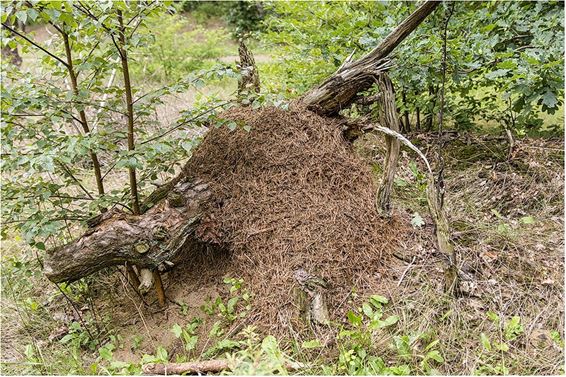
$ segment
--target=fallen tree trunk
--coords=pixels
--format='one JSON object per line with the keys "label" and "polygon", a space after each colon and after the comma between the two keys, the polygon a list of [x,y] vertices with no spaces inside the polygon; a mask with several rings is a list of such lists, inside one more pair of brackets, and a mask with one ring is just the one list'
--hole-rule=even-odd
{"label": "fallen tree trunk", "polygon": [[103,214],[83,236],[70,244],[48,251],[44,263],[44,273],[53,282],[73,281],[93,273],[103,268],[128,262],[142,268],[163,271],[170,269],[178,260],[182,250],[196,240],[192,237],[202,213],[202,205],[210,195],[207,184],[199,181],[191,181],[185,177],[175,179],[177,182],[164,197],[164,199],[144,214],[139,216],[131,215],[114,209]]}
{"label": "fallen tree trunk", "polygon": [[417,28],[420,24],[440,3],[436,1],[427,1],[418,8],[392,32],[372,51],[358,60],[344,64],[330,77],[317,87],[309,91],[303,96],[302,101],[310,109],[322,115],[334,116],[341,110],[350,106],[356,98],[356,94],[370,88],[375,82],[377,76],[392,66],[392,62],[387,57],[409,34]]}

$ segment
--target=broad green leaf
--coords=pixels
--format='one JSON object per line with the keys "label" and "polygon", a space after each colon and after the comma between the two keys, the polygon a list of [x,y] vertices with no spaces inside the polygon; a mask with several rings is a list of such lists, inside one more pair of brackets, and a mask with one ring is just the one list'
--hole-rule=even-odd
{"label": "broad green leaf", "polygon": [[17,19],[23,23],[24,24],[26,24],[27,19],[28,15],[26,11],[24,10],[19,10],[21,11],[17,11],[16,14]]}
{"label": "broad green leaf", "polygon": [[437,361],[438,363],[442,363],[445,361],[438,350],[434,350],[429,352],[426,355],[427,358]]}
{"label": "broad green leaf", "polygon": [[553,92],[547,91],[546,91],[544,95],[542,97],[542,104],[549,108],[553,109],[553,108],[557,107],[558,103],[556,96]]}
{"label": "broad green leaf", "polygon": [[528,224],[533,224],[535,223],[535,219],[531,216],[525,216],[520,219],[520,222],[523,224],[530,225]]}
{"label": "broad green leaf", "polygon": [[180,338],[183,331],[181,326],[177,324],[174,324],[172,330],[171,330],[175,336],[176,338]]}

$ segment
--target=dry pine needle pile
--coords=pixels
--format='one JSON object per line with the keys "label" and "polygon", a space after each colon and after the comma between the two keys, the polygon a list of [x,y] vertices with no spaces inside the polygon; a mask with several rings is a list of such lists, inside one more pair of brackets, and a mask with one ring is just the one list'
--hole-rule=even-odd
{"label": "dry pine needle pile", "polygon": [[235,276],[243,277],[254,296],[254,312],[260,322],[276,332],[283,322],[295,322],[298,314],[294,289],[297,285],[293,278],[295,270],[302,269],[323,279],[329,284],[326,296],[331,319],[342,319],[348,305],[342,305],[353,288],[362,295],[375,293],[379,283],[379,274],[389,250],[393,249],[402,228],[397,221],[380,219],[375,208],[376,183],[369,168],[353,151],[350,144],[344,141],[337,122],[294,105],[288,110],[270,107],[260,109],[236,108],[222,113],[222,118],[252,127],[249,132],[240,127],[231,132],[227,127],[212,128],[185,168],[188,174],[209,181],[213,199],[197,235],[204,241],[216,244],[229,253],[228,270]]}

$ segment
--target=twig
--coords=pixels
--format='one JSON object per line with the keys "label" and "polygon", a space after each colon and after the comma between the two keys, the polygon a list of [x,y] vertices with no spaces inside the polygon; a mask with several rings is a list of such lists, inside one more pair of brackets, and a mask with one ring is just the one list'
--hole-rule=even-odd
{"label": "twig", "polygon": [[186,124],[191,122],[217,109],[218,108],[223,106],[229,103],[229,101],[226,101],[211,108],[202,113],[199,114],[179,124],[160,134],[143,141],[138,144],[142,145],[158,139],[172,132]]}
{"label": "twig", "polygon": [[406,275],[409,270],[412,266],[416,258],[416,256],[414,256],[412,260],[404,271],[397,284],[398,288],[400,286]]}
{"label": "twig", "polygon": [[23,34],[22,34],[5,23],[2,23],[2,27],[3,26],[14,34],[22,38],[28,42],[48,55],[62,64],[66,67],[68,67],[68,64],[63,60],[47,50],[43,47]]}

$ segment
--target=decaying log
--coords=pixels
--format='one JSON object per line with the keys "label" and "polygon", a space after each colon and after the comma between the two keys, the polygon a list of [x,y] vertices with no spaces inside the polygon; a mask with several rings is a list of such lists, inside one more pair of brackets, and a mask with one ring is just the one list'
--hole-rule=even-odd
{"label": "decaying log", "polygon": [[[142,367],[142,373],[145,375],[172,375],[191,374],[218,373],[233,368],[227,360],[206,360],[204,361],[179,363],[157,364],[147,364]],[[291,371],[307,368],[308,366],[302,363],[290,362],[285,362],[284,366],[286,370]]]}
{"label": "decaying log", "polygon": [[[386,140],[387,152],[382,179],[377,194],[376,206],[379,213],[387,217],[391,217],[391,194],[398,162],[400,149],[400,141],[391,136],[386,135]],[[395,94],[392,82],[385,73],[379,76],[378,82],[381,93],[380,102],[381,106],[380,117],[381,124],[396,132],[400,132],[400,121],[395,102]]]}
{"label": "decaying log", "polygon": [[260,83],[259,74],[253,54],[246,45],[243,39],[241,38],[238,51],[240,59],[238,66],[241,76],[238,82],[238,95],[241,96],[246,93],[254,92],[259,94],[260,90]]}
{"label": "decaying log", "polygon": [[374,78],[392,66],[391,61],[387,57],[394,49],[398,45],[437,7],[440,2],[434,1],[426,1],[407,18],[374,49],[369,53],[358,60],[344,64],[329,78],[320,85],[306,93],[301,100],[310,109],[322,115],[335,115],[341,110],[348,107],[355,99],[356,94],[370,88],[374,82]]}
{"label": "decaying log", "polygon": [[44,261],[44,273],[53,282],[73,281],[93,273],[103,268],[129,262],[143,269],[167,271],[176,263],[185,245],[196,241],[192,236],[202,214],[202,205],[209,196],[208,185],[204,182],[192,181],[185,177],[177,180],[173,188],[163,200],[144,214],[139,216],[127,214],[115,209],[105,212],[94,227],[88,230],[81,238],[67,245],[48,251]]}

